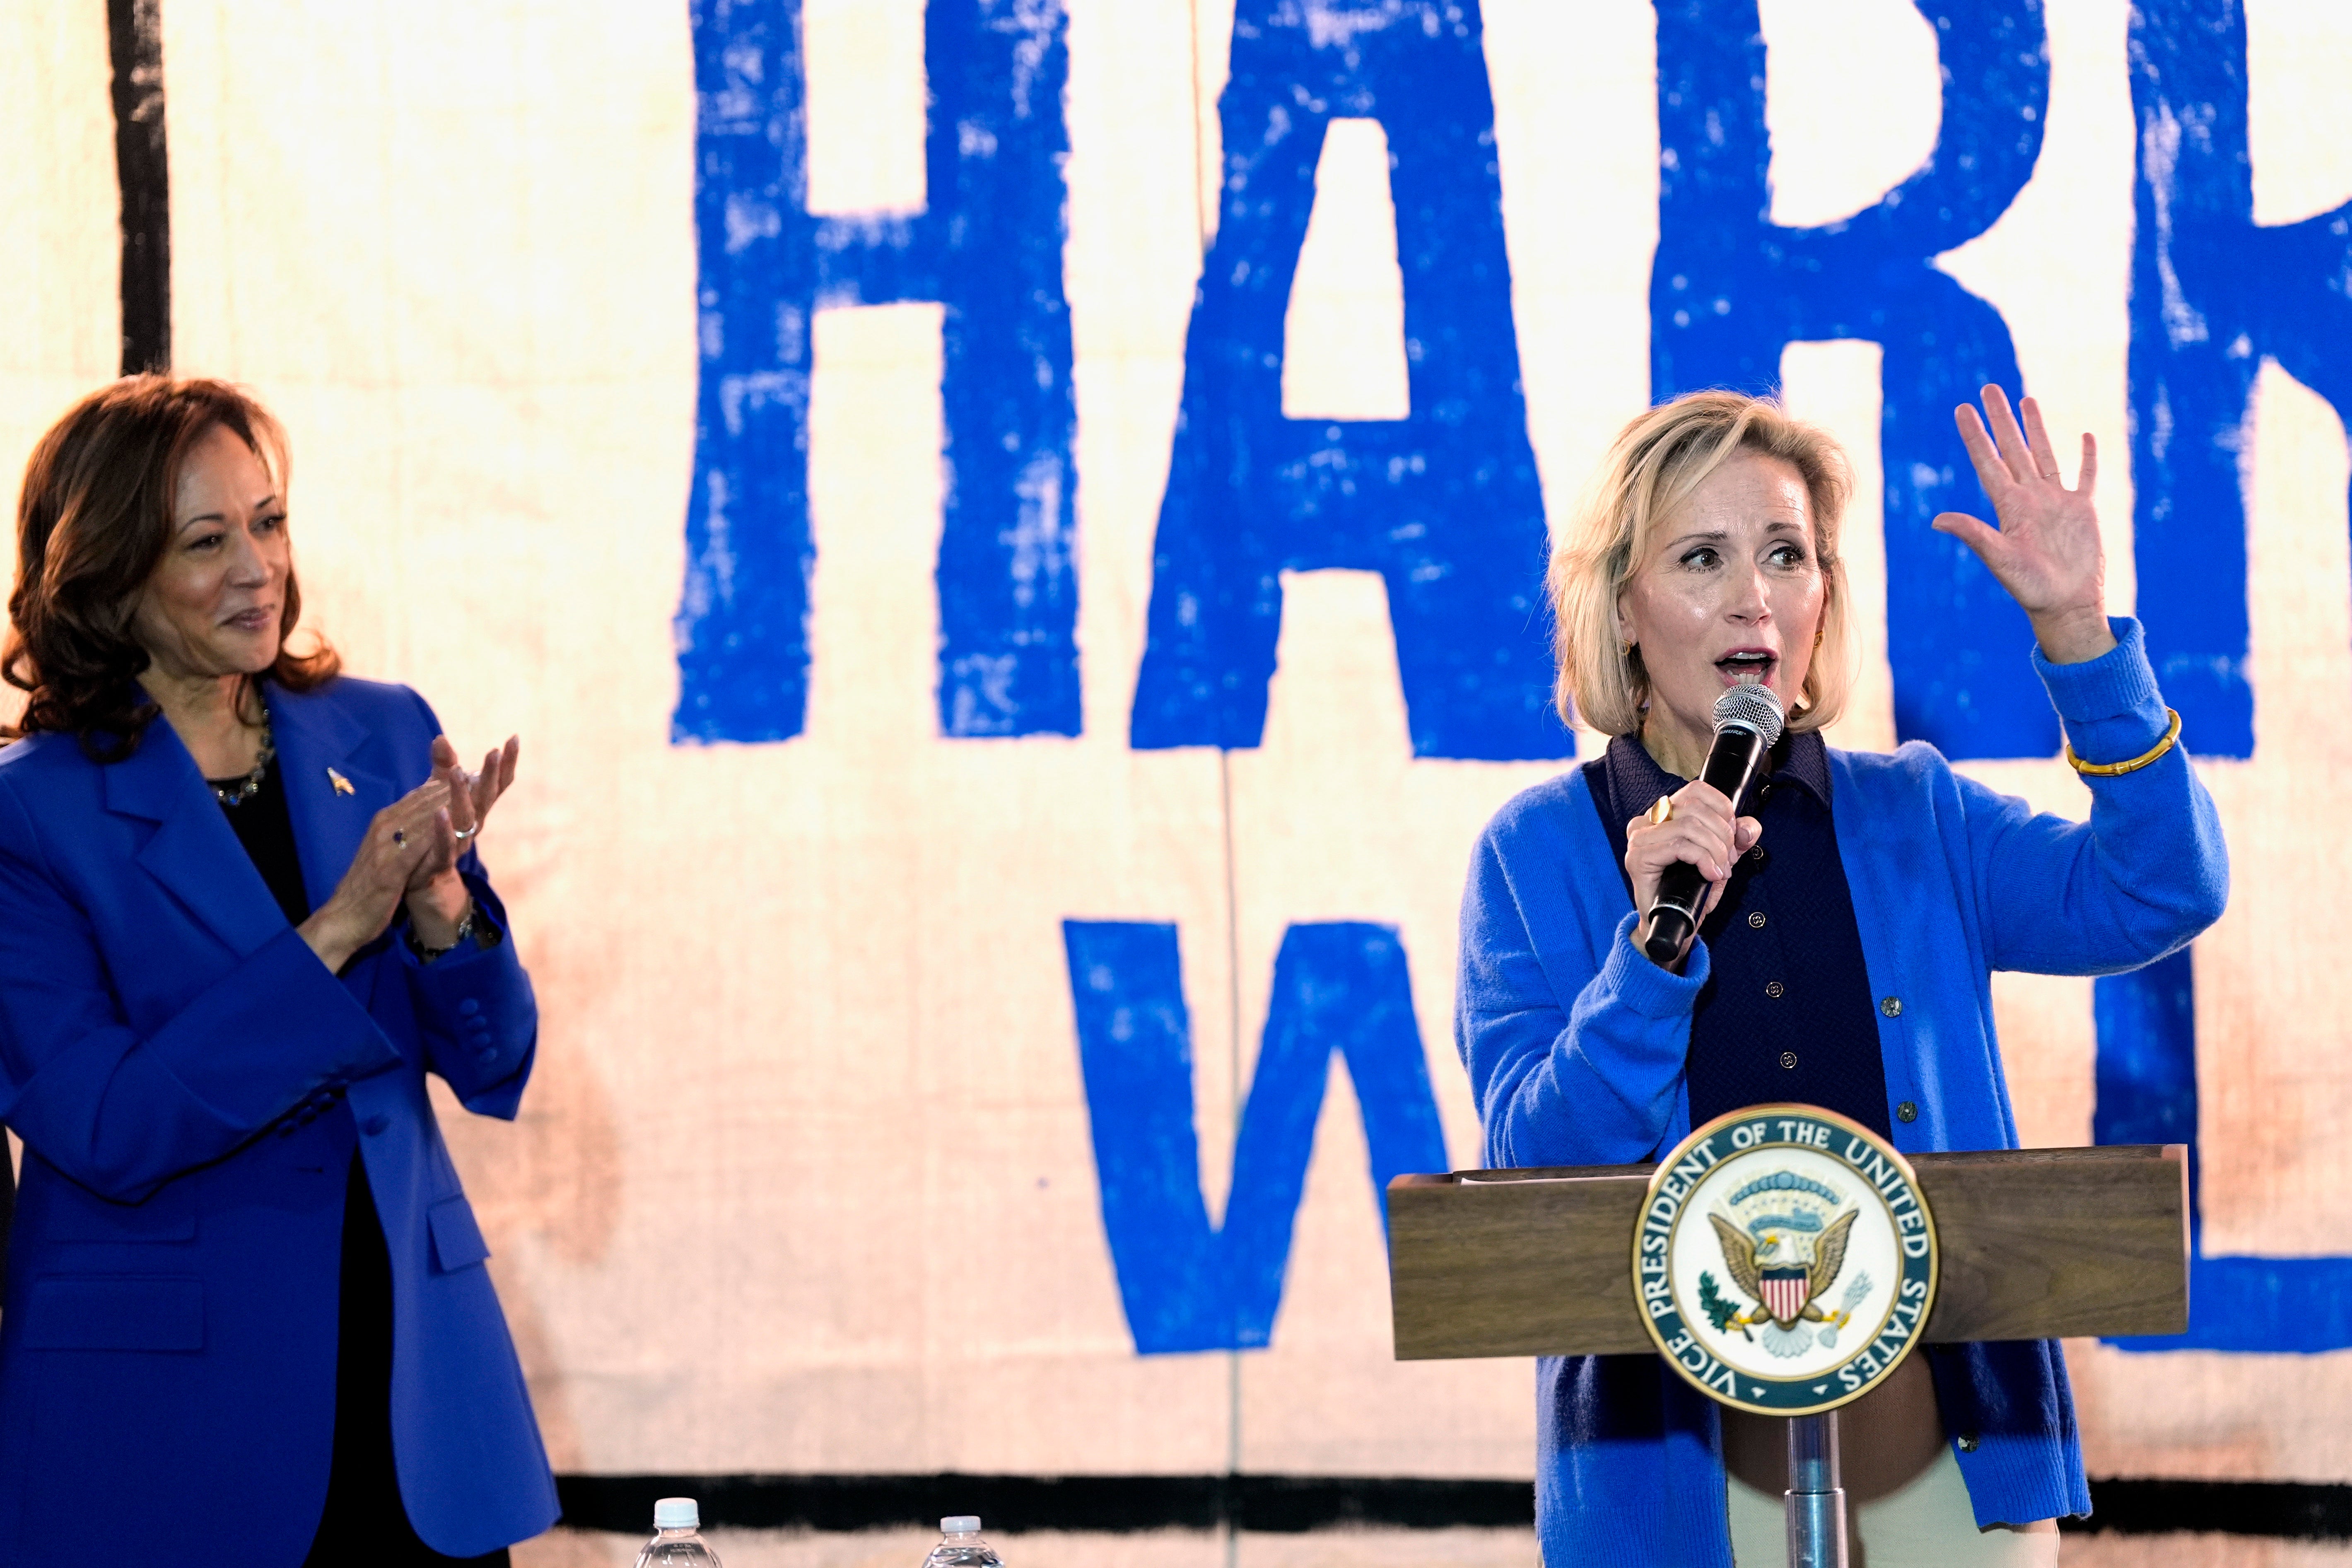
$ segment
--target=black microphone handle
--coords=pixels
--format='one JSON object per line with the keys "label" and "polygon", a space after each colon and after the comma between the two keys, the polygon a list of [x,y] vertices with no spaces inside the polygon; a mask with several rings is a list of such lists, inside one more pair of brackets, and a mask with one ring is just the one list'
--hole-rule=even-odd
{"label": "black microphone handle", "polygon": [[1728,725],[1718,731],[1702,772],[1702,779],[1726,795],[1737,814],[1746,790],[1766,751],[1761,735],[1743,725]]}
{"label": "black microphone handle", "polygon": [[[1678,860],[1662,870],[1655,898],[1645,921],[1640,942],[1645,954],[1663,967],[1675,963],[1692,936],[1706,893],[1707,880],[1696,867]],[[1717,731],[1700,778],[1729,799],[1736,816],[1744,793],[1766,750],[1761,735],[1743,726],[1727,726]]]}

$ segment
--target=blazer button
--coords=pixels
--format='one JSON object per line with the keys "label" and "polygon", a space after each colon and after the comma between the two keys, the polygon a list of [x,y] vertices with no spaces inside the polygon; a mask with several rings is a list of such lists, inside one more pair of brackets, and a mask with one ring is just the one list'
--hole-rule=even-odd
{"label": "blazer button", "polygon": [[1979,1438],[1975,1434],[1964,1434],[1957,1436],[1956,1443],[1960,1451],[1971,1453],[1977,1450],[1979,1445]]}
{"label": "blazer button", "polygon": [[1768,997],[1779,999],[1784,993],[1784,987],[1781,982],[1776,981],[1769,982],[1764,988]]}
{"label": "blazer button", "polygon": [[462,1000],[457,1006],[461,1016],[471,1016],[479,1013],[480,1005],[478,1000],[469,997]]}
{"label": "blazer button", "polygon": [[1752,929],[1762,929],[1767,923],[1767,917],[1761,910],[1750,912],[1747,918],[1747,922]]}
{"label": "blazer button", "polygon": [[1798,1065],[1799,1058],[1793,1051],[1784,1051],[1779,1058],[1780,1064],[1785,1070],[1794,1070]]}
{"label": "blazer button", "polygon": [[495,1047],[487,1047],[477,1052],[478,1060],[486,1065],[495,1062],[498,1057],[499,1053]]}
{"label": "blazer button", "polygon": [[301,1126],[308,1126],[316,1121],[319,1113],[316,1108],[306,1104],[298,1114],[296,1120]]}
{"label": "blazer button", "polygon": [[369,1116],[363,1123],[363,1131],[367,1135],[373,1136],[382,1134],[390,1125],[390,1118],[383,1113],[379,1112]]}
{"label": "blazer button", "polygon": [[1879,1005],[1882,1014],[1890,1018],[1899,1017],[1903,1011],[1903,1003],[1898,996],[1889,995],[1882,999]]}
{"label": "blazer button", "polygon": [[1915,1122],[1917,1117],[1917,1109],[1915,1102],[1907,1100],[1899,1103],[1896,1109],[1897,1119],[1906,1123]]}

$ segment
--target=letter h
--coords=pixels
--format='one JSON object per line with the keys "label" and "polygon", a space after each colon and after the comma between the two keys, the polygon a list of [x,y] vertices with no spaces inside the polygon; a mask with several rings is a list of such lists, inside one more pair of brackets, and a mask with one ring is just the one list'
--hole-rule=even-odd
{"label": "letter h", "polygon": [[2347,415],[2352,412],[2352,203],[2292,225],[2256,225],[2247,130],[2247,54],[2243,9],[2236,1],[2147,0],[2132,7],[2128,56],[2138,135],[2130,363],[2137,605],[2147,624],[2147,647],[2168,700],[2182,716],[2184,742],[2203,755],[2251,757],[2253,697],[2244,668],[2249,645],[2246,521],[2242,480],[2252,384],[2266,356]]}
{"label": "letter h", "polygon": [[1070,339],[1063,281],[1066,20],[1058,0],[932,0],[926,14],[928,205],[923,212],[819,219],[806,212],[806,119],[799,0],[692,0],[698,117],[695,158],[699,384],[684,591],[675,625],[681,689],[671,731],[676,742],[776,742],[801,734],[805,721],[814,543],[808,487],[811,316],[820,306],[936,299],[943,306],[944,516],[936,577],[940,625],[939,722],[951,737],[1079,731]]}

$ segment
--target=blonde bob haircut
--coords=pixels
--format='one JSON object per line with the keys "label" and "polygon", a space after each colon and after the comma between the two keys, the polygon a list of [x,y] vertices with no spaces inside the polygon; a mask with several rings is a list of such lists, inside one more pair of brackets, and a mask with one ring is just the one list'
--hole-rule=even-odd
{"label": "blonde bob haircut", "polygon": [[1555,702],[1564,721],[1580,714],[1592,727],[1612,736],[1638,733],[1650,699],[1650,681],[1639,649],[1620,644],[1616,610],[1621,595],[1649,551],[1656,530],[1722,462],[1741,450],[1784,460],[1801,475],[1809,495],[1815,557],[1825,580],[1822,618],[1812,662],[1787,728],[1795,731],[1817,729],[1839,716],[1853,677],[1849,598],[1838,542],[1840,520],[1852,486],[1844,454],[1826,433],[1790,418],[1778,402],[1720,390],[1689,394],[1652,408],[1624,427],[1550,555],[1547,582],[1557,629],[1558,678]]}

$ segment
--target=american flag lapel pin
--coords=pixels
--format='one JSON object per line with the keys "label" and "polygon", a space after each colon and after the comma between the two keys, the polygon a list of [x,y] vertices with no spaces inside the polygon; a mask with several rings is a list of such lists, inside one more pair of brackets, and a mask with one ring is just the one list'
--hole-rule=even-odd
{"label": "american flag lapel pin", "polygon": [[336,795],[348,795],[355,794],[354,787],[347,778],[336,769],[331,766],[325,770]]}

